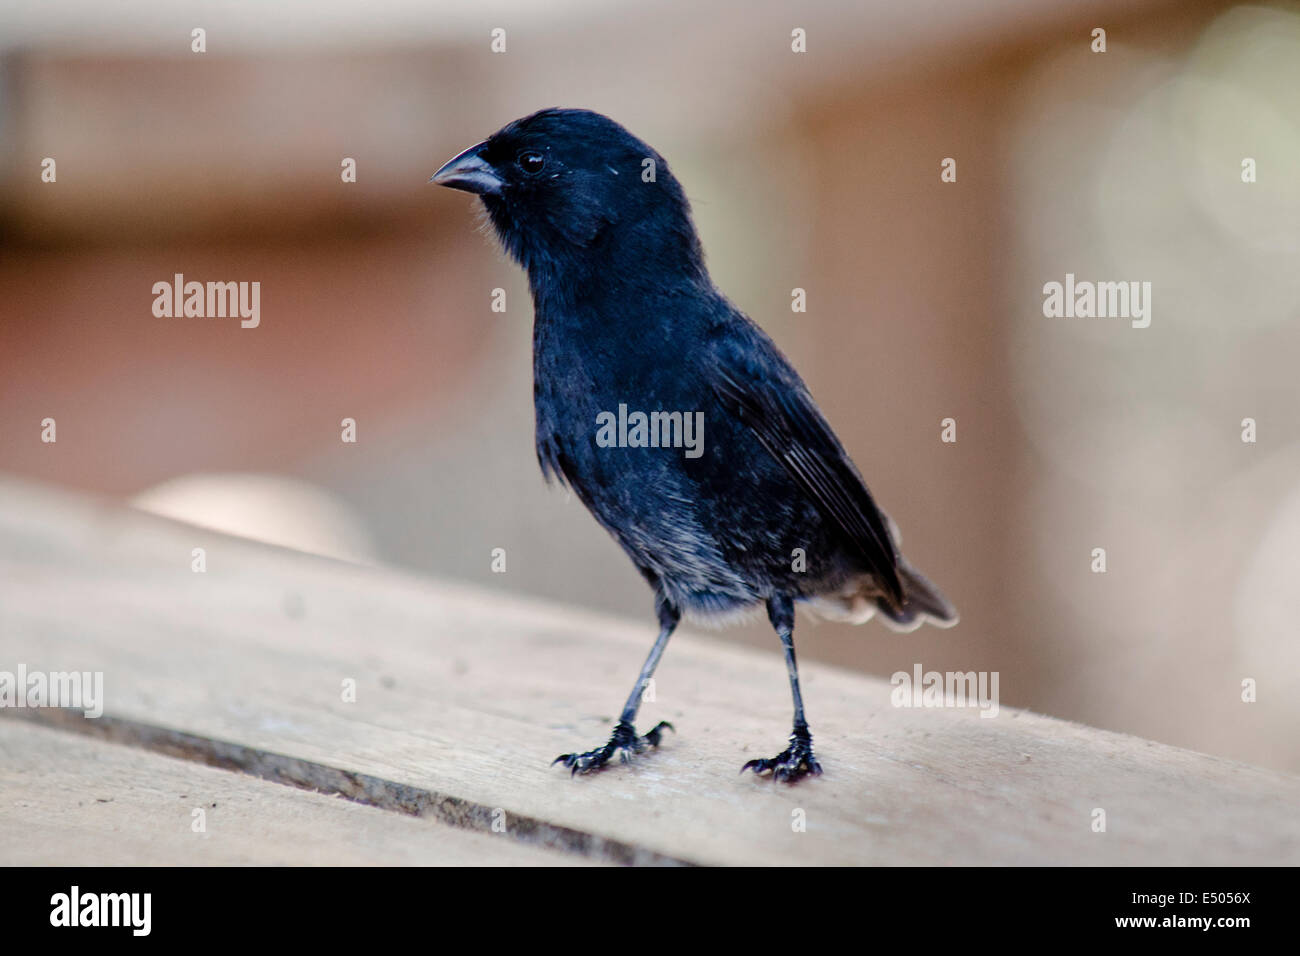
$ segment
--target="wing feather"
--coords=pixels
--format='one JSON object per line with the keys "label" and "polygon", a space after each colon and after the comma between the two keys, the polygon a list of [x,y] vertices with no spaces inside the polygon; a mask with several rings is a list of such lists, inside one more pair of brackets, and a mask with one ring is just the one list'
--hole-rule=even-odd
{"label": "wing feather", "polygon": [[900,607],[904,599],[898,568],[898,555],[884,518],[858,473],[801,380],[766,336],[753,326],[754,338],[719,353],[711,379],[720,401],[743,421],[767,452],[780,462],[798,485],[843,532],[848,541],[860,551],[884,593]]}

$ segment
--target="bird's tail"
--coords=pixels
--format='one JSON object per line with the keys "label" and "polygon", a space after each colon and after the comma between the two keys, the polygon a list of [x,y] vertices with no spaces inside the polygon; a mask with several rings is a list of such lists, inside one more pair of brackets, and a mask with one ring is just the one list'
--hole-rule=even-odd
{"label": "bird's tail", "polygon": [[899,561],[900,578],[904,587],[905,600],[901,608],[893,607],[884,596],[875,601],[884,623],[892,629],[905,632],[914,630],[926,622],[945,628],[958,624],[959,616],[955,608],[928,579],[904,560]]}
{"label": "bird's tail", "polygon": [[870,575],[853,580],[838,593],[820,595],[809,602],[815,611],[827,619],[856,624],[864,623],[879,612],[882,622],[895,631],[910,632],[927,622],[945,628],[953,626],[960,620],[956,609],[928,579],[900,557],[898,570],[905,597],[901,607],[895,606],[881,591]]}

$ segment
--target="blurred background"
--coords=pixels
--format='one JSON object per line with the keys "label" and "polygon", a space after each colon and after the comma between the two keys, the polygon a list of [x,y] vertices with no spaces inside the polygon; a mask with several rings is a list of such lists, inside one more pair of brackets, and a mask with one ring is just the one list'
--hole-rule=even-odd
{"label": "blurred background", "polygon": [[[961,626],[906,635],[804,620],[799,654],[874,673],[913,669],[1001,671],[1001,702],[1271,767],[1300,770],[1300,415],[1300,259],[1300,10],[1296,6],[1144,2],[689,3],[507,2],[74,3],[0,6],[0,472],[347,560],[377,563],[639,617],[654,636],[650,595],[631,565],[575,499],[541,482],[532,447],[530,304],[523,275],[487,240],[471,198],[425,184],[440,163],[514,118],[550,105],[593,107],[619,120],[665,155],[691,198],[715,281],[789,353],[905,539],[905,550],[960,606]],[[155,318],[152,285],[178,273],[195,280],[261,282],[261,326],[242,330],[237,319]],[[1043,317],[1043,284],[1079,279],[1152,282],[1152,323]],[[776,638],[762,621],[719,635],[772,649]],[[790,311],[793,288],[807,290],[807,313]],[[57,443],[40,441],[43,418],[57,420]],[[356,419],[357,442],[340,441],[342,418]],[[1240,701],[1245,678],[1258,681],[1258,703]],[[507,573],[491,572],[492,549],[506,549]],[[942,419],[956,419],[957,442],[940,441]],[[807,53],[791,52],[792,29],[806,30]],[[943,159],[956,159],[957,182],[940,182]],[[1258,442],[1242,442],[1242,419],[1256,420]],[[1107,573],[1093,573],[1093,548],[1106,549]],[[1242,182],[1242,159],[1255,159],[1257,182]],[[205,29],[206,53],[192,52],[192,29]],[[356,183],[341,181],[343,159],[356,160]],[[56,160],[56,182],[42,182],[43,159]],[[506,290],[506,312],[491,311],[495,288]]]}

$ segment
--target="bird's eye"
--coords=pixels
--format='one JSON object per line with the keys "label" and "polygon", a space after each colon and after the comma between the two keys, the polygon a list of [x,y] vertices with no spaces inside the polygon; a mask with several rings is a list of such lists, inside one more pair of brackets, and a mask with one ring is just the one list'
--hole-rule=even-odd
{"label": "bird's eye", "polygon": [[534,175],[542,171],[545,165],[545,156],[540,152],[533,150],[525,150],[520,153],[517,158],[517,164],[524,172],[530,175]]}

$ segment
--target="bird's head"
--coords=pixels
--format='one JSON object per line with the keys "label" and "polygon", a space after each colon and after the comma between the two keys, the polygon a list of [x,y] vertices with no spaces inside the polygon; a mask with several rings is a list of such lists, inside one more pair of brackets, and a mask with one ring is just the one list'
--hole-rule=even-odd
{"label": "bird's head", "polygon": [[596,112],[574,109],[547,109],[510,123],[483,142],[460,153],[432,175],[431,182],[479,195],[504,248],[531,273],[618,268],[622,261],[658,261],[665,266],[702,271],[702,258],[685,194],[659,154],[614,121]]}

